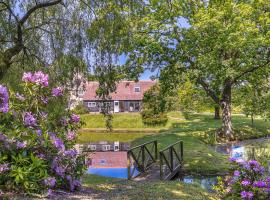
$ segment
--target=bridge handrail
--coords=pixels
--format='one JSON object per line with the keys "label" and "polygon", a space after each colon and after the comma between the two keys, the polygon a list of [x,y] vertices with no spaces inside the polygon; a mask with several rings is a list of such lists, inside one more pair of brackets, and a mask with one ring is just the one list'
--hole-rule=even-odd
{"label": "bridge handrail", "polygon": [[[132,172],[133,174],[134,173],[134,169],[133,168],[133,172],[131,170],[131,159],[133,159],[135,163],[138,167],[138,169],[140,173],[144,173],[153,163],[155,163],[158,157],[157,144],[157,140],[154,140],[138,145],[132,148],[127,151],[128,167],[128,179],[134,178],[133,177]],[[136,149],[139,149],[139,152],[137,156],[132,152]],[[150,144],[153,144],[152,149],[150,150],[146,146]],[[152,155],[152,152],[150,151],[154,149],[154,155]],[[149,160],[153,161],[149,163]],[[140,157],[141,159],[141,164],[140,161]],[[146,157],[147,156],[149,157]]]}
{"label": "bridge handrail", "polygon": [[[183,158],[183,141],[179,141],[172,144],[167,147],[166,147],[159,152],[160,158],[160,178],[161,180],[168,179],[172,178],[179,170],[182,166]],[[164,174],[163,168],[163,164],[165,164],[165,166],[169,168],[170,172],[166,177],[163,176],[167,174]],[[178,164],[175,168],[174,166],[174,154],[176,159],[177,157]],[[180,152],[177,152],[175,148],[174,147],[179,144],[180,146]],[[164,153],[167,151],[169,151],[169,158],[166,158],[166,154]],[[164,161],[166,162],[163,162]]]}

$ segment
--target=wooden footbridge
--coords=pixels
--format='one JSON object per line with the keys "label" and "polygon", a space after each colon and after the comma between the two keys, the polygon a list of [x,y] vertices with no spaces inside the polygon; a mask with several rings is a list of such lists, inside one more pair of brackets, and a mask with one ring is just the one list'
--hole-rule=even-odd
{"label": "wooden footbridge", "polygon": [[127,152],[128,160],[128,179],[143,180],[145,179],[150,180],[160,179],[161,180],[169,180],[176,176],[180,172],[183,165],[183,142],[179,141],[163,149],[158,152],[157,141],[158,140],[154,140],[137,146],[132,148]]}

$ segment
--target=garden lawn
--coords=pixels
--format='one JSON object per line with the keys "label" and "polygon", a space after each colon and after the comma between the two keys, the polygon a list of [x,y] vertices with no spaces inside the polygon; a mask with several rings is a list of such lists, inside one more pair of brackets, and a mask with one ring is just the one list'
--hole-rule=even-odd
{"label": "garden lawn", "polygon": [[[180,112],[172,112],[168,114],[174,116],[170,118],[169,117],[168,123],[164,126],[151,126],[143,124],[140,113],[121,113],[113,114],[113,118],[112,125],[114,129],[121,129],[130,130],[134,129],[139,130],[146,130],[144,129],[153,130],[158,130],[167,129],[171,127],[172,123],[176,122],[180,119],[185,120]],[[81,115],[81,119],[86,123],[83,127],[83,129],[93,129],[99,130],[106,129],[104,118],[102,114],[83,114],[85,115]]]}
{"label": "garden lawn", "polygon": [[111,178],[106,178],[94,175],[88,175],[84,177],[83,186],[88,188],[92,188],[100,199],[123,199],[130,200],[128,199],[137,200],[154,200],[158,199],[163,200],[173,199],[190,200],[214,200],[219,199],[213,194],[209,193],[201,188],[196,184],[185,184],[180,182],[174,181],[169,181],[143,182],[139,182],[115,179]]}

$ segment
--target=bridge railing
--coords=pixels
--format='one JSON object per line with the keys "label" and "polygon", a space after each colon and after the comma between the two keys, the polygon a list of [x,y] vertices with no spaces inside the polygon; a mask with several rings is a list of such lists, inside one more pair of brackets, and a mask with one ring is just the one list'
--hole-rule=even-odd
{"label": "bridge railing", "polygon": [[128,162],[128,179],[130,179],[134,178],[143,173],[145,173],[148,168],[154,163],[155,163],[158,157],[157,144],[157,140],[154,140],[134,147],[129,150],[128,150],[127,154]]}
{"label": "bridge railing", "polygon": [[181,141],[179,141],[167,147],[159,152],[160,160],[160,179],[162,180],[166,180],[170,179],[176,175],[176,173],[178,173],[182,167],[183,159],[183,142]]}

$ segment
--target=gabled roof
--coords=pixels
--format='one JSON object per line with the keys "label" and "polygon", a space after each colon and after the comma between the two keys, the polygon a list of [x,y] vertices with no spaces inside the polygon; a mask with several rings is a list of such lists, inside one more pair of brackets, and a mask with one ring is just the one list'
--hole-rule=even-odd
{"label": "gabled roof", "polygon": [[[142,100],[143,98],[143,94],[154,85],[158,82],[154,81],[148,80],[146,81],[140,81],[136,82],[132,81],[122,81],[117,84],[117,87],[116,92],[109,94],[113,98],[110,100]],[[88,101],[95,100],[100,100],[96,95],[96,91],[99,85],[98,82],[88,82],[85,88],[85,92],[83,96],[83,100],[90,100]],[[135,92],[135,87],[140,87],[140,92]]]}

